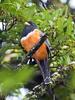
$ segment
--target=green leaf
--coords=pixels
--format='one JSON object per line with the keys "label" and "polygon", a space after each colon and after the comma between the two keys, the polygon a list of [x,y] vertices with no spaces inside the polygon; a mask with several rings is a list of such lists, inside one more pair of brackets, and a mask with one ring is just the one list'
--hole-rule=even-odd
{"label": "green leaf", "polygon": [[21,87],[22,85],[27,83],[30,78],[31,80],[31,78],[33,75],[34,70],[31,68],[29,68],[29,69],[25,66],[24,65],[22,69],[19,69],[15,71],[13,70],[14,71],[10,70],[1,70],[0,73],[1,78],[0,79],[0,93],[4,95],[10,92],[11,91],[15,90],[17,88]]}

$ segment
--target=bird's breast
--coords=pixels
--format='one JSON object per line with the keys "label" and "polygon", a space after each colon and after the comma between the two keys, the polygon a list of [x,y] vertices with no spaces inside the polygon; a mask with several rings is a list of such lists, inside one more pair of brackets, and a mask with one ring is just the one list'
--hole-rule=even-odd
{"label": "bird's breast", "polygon": [[[35,32],[29,33],[25,38],[24,36],[21,40],[21,44],[24,49],[28,52],[30,51],[32,47],[36,45],[40,39],[40,33],[37,31],[33,31]],[[33,58],[40,60],[42,60],[47,57],[48,53],[47,55],[46,45],[43,43],[39,49],[34,53],[36,54],[33,54]]]}

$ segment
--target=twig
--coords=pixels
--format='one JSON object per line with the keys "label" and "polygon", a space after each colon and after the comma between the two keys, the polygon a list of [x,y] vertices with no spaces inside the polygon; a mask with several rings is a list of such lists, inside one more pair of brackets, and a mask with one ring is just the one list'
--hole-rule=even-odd
{"label": "twig", "polygon": [[8,31],[15,25],[15,24],[17,20],[16,18],[13,18],[12,22],[10,23],[10,27],[5,30]]}
{"label": "twig", "polygon": [[[15,18],[12,19],[12,21],[10,23],[6,23],[6,25],[5,25],[5,29],[4,29],[4,25],[2,24],[3,27],[3,30],[0,30],[0,32],[2,33],[2,32],[9,31],[15,25],[16,21],[18,20]],[[10,25],[10,27],[8,27]],[[2,23],[3,23],[3,22]],[[7,28],[8,27],[8,28]]]}

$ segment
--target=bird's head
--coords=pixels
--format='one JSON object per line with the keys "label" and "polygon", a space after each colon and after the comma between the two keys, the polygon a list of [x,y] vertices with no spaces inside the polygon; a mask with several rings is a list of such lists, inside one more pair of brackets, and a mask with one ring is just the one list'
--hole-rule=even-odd
{"label": "bird's head", "polygon": [[31,21],[27,21],[29,22],[25,22],[25,26],[22,33],[22,37],[26,36],[27,34],[31,32],[35,29],[37,29],[37,25]]}

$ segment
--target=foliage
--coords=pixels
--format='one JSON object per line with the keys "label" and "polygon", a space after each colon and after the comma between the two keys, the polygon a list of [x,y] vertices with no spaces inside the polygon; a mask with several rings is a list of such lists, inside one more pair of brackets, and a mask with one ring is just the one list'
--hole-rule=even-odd
{"label": "foliage", "polygon": [[[1,67],[0,76],[3,78],[0,78],[0,92],[5,94],[10,92],[10,90],[14,90],[14,89],[19,87],[22,86],[17,84],[26,84],[29,79],[30,75],[34,75],[32,74],[34,70],[35,68],[36,70],[35,65],[33,69],[32,69],[25,65],[24,66],[23,70],[17,69],[16,72],[14,70],[21,61],[21,59],[23,59],[24,52],[20,46],[20,39],[24,25],[25,21],[31,20],[35,22],[41,30],[47,34],[53,49],[54,50],[50,52],[52,56],[49,63],[51,67],[66,66],[67,66],[73,62],[75,63],[75,24],[72,19],[72,15],[71,15],[67,6],[65,6],[62,8],[51,8],[47,10],[38,9],[34,3],[30,4],[30,1],[28,0],[17,0],[19,1],[13,0],[1,0],[0,7],[0,21],[2,21],[6,23],[6,28],[4,31],[0,31],[0,40],[2,40],[2,42],[0,50],[0,57]],[[74,82],[74,78],[75,76],[73,71],[73,74],[69,75],[66,80],[67,81],[67,85],[65,88],[57,86],[57,88],[55,91],[56,95],[60,98],[62,97],[62,100],[70,100],[68,99],[74,100],[74,94],[75,96],[74,89],[75,87]],[[53,68],[50,70],[54,71],[57,70]],[[27,67],[30,68],[28,70]],[[68,77],[72,76],[71,77],[71,78]],[[13,81],[16,80],[15,82]],[[15,76],[14,74],[15,72]]]}
{"label": "foliage", "polygon": [[[9,90],[11,92],[13,90],[17,88],[22,86],[22,85],[27,83],[27,82],[30,78],[31,74],[32,76],[33,70],[32,69],[24,68],[17,70],[15,70],[11,71],[13,70],[1,69],[0,74],[1,78],[0,76],[0,91],[3,95],[9,93]],[[24,65],[23,67],[25,67]]]}

